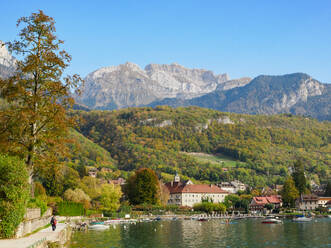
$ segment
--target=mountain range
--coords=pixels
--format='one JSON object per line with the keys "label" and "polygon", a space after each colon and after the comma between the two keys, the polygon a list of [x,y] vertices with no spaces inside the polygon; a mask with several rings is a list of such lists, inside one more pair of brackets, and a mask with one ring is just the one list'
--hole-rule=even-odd
{"label": "mountain range", "polygon": [[[81,88],[82,94],[74,96],[77,103],[76,108],[86,110],[90,109],[109,110],[131,107],[167,105],[174,107],[185,106],[196,106],[214,109],[222,111],[251,114],[266,114],[289,113],[314,117],[320,120],[331,120],[331,84],[324,84],[304,73],[298,73],[276,76],[262,75],[252,79],[248,77],[230,80],[227,74],[216,74],[209,70],[201,69],[190,69],[176,63],[170,64],[149,64],[143,69],[131,62],[116,66],[104,67],[88,74],[84,79],[85,83]],[[7,77],[14,70],[15,58],[11,56],[0,40],[0,77]]]}

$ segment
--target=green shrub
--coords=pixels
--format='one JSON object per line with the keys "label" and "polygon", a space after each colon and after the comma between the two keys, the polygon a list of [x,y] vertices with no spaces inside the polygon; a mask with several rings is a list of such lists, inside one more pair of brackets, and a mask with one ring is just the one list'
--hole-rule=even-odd
{"label": "green shrub", "polygon": [[84,207],[82,203],[70,202],[60,202],[57,206],[58,214],[62,216],[82,216],[85,214]]}
{"label": "green shrub", "polygon": [[24,162],[18,158],[0,154],[0,220],[1,218],[0,227],[0,237],[4,238],[8,238],[13,236],[16,228],[23,219],[25,213],[26,207],[27,202],[29,198],[29,193],[28,174]]}
{"label": "green shrub", "polygon": [[207,202],[203,202],[201,203],[195,204],[193,208],[195,211],[199,211],[209,213],[216,212],[220,212],[224,213],[226,210],[226,208],[224,204],[222,203],[215,203]]}
{"label": "green shrub", "polygon": [[27,207],[30,208],[40,208],[41,212],[41,216],[42,215],[46,212],[47,208],[47,204],[45,200],[40,196],[35,198],[30,199],[30,201],[28,203]]}
{"label": "green shrub", "polygon": [[35,182],[34,185],[34,196],[36,197],[40,197],[44,199],[46,198],[46,191],[45,189],[40,182]]}

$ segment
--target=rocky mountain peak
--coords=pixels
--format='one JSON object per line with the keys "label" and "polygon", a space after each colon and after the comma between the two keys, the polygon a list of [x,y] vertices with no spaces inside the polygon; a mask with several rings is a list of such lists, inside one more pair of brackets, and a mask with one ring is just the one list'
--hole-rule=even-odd
{"label": "rocky mountain peak", "polygon": [[[116,66],[104,67],[89,74],[85,79],[85,87],[82,89],[83,93],[81,97],[77,97],[77,101],[92,108],[109,108],[102,105],[106,104],[117,108],[144,105],[156,100],[161,99],[175,97],[179,97],[183,99],[188,99],[208,93],[216,89],[218,85],[225,82],[229,77],[225,74],[215,75],[212,71],[201,69],[190,69],[176,63],[168,64],[152,64],[146,65],[145,69],[141,69],[138,65],[130,62]],[[101,98],[103,102],[100,102]]]}
{"label": "rocky mountain peak", "polygon": [[15,58],[10,54],[5,45],[5,43],[0,40],[0,64],[7,67],[13,67],[15,64]]}

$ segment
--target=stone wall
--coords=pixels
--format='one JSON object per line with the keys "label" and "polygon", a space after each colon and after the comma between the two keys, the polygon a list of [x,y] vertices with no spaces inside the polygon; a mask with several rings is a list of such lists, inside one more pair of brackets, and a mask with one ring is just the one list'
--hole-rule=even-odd
{"label": "stone wall", "polygon": [[41,212],[40,208],[30,208],[26,209],[26,214],[24,216],[24,220],[30,220],[35,219],[41,217]]}
{"label": "stone wall", "polygon": [[40,215],[40,208],[39,211],[39,217],[35,218],[30,218],[37,216],[37,211],[36,209],[32,210],[30,209],[27,213],[25,220],[19,225],[16,232],[15,237],[18,238],[22,237],[29,233],[33,232],[33,231],[50,223],[51,213],[52,215],[52,210],[50,209],[47,210],[41,218]]}

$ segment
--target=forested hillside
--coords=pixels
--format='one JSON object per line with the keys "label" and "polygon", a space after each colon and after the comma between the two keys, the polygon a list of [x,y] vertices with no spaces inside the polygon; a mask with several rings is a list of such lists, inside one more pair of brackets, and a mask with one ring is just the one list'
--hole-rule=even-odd
{"label": "forested hillside", "polygon": [[[309,177],[317,181],[325,181],[330,174],[331,160],[331,122],[319,122],[314,119],[289,115],[277,115],[269,116],[226,113],[196,107],[180,108],[175,109],[164,106],[154,108],[149,107],[143,108],[132,108],[114,111],[93,111],[89,112],[79,111],[73,113],[82,117],[79,129],[81,133],[110,152],[111,156],[116,160],[119,169],[129,171],[142,167],[152,168],[162,175],[173,174],[177,171],[183,175],[202,181],[216,182],[235,178],[254,186],[261,186],[282,183],[288,174],[294,161],[302,159]],[[182,152],[202,152],[212,154],[224,154],[244,163],[238,163],[227,170],[214,163],[205,162]]]}

